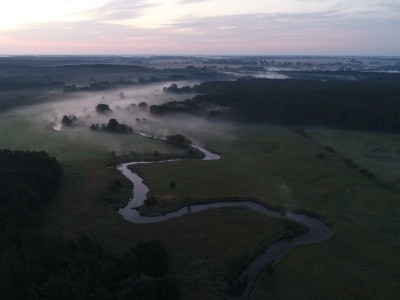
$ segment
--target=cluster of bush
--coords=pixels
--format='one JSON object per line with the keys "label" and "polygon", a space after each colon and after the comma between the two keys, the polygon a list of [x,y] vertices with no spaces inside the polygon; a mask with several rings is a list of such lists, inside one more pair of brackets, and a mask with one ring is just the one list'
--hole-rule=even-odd
{"label": "cluster of bush", "polygon": [[[372,178],[376,176],[372,173],[372,172],[367,169],[363,168],[359,168],[359,166],[352,160],[348,158],[342,158],[346,165],[347,165],[352,168],[357,169],[359,173],[369,178]],[[335,152],[337,151],[333,148],[329,146],[325,146],[324,148],[329,152],[333,154],[337,153]],[[321,159],[325,159],[326,157],[325,153],[317,153],[317,158]]]}
{"label": "cluster of bush", "polygon": [[98,114],[108,114],[112,113],[112,111],[110,107],[108,106],[110,105],[104,104],[98,104],[95,109]]}
{"label": "cluster of bush", "polygon": [[74,123],[78,121],[77,117],[75,116],[68,116],[64,115],[61,122],[62,125],[68,127],[74,127],[75,125]]}
{"label": "cluster of bush", "polygon": [[120,133],[124,134],[133,132],[133,129],[129,126],[125,124],[121,124],[115,119],[110,119],[106,126],[106,124],[92,124],[90,127],[91,130],[96,131],[103,131],[115,133]]}
{"label": "cluster of bush", "polygon": [[192,141],[190,140],[186,137],[180,134],[176,134],[174,135],[168,135],[166,138],[167,143],[171,144],[177,147],[184,148],[188,148],[192,145]]}

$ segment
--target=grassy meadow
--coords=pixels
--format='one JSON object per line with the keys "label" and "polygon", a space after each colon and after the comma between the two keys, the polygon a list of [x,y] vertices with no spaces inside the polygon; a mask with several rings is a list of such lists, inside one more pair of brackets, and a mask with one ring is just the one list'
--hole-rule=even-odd
{"label": "grassy meadow", "polygon": [[[131,185],[125,181],[121,174],[112,168],[106,168],[102,159],[92,161],[75,161],[64,166],[66,173],[63,184],[52,201],[45,205],[43,215],[36,225],[37,230],[50,234],[62,233],[69,237],[77,237],[80,232],[85,232],[111,250],[116,251],[123,251],[132,246],[138,240],[158,239],[164,243],[170,251],[172,267],[181,284],[186,299],[220,299],[225,295],[228,285],[227,278],[232,278],[258,250],[263,248],[277,238],[285,234],[283,221],[267,218],[256,213],[239,209],[217,209],[186,216],[155,224],[133,224],[123,220],[121,216],[116,213],[116,207],[124,200],[129,198]],[[114,180],[120,180],[124,183],[117,193],[110,191],[110,183]]]}
{"label": "grassy meadow", "polygon": [[317,142],[324,145],[333,147],[342,157],[350,158],[360,166],[372,170],[378,179],[399,188],[400,186],[400,135],[387,133],[375,132],[355,131],[335,129],[310,127],[312,128],[306,128],[307,133]]}
{"label": "grassy meadow", "polygon": [[[118,156],[132,151],[138,153],[152,153],[156,151],[167,154],[181,153],[178,149],[158,140],[145,138],[137,135],[123,135],[85,131],[68,131],[58,132],[43,124],[35,114],[27,115],[16,110],[0,114],[0,147],[17,150],[46,151],[62,162],[65,175],[61,186],[53,199],[44,205],[43,213],[35,223],[34,229],[50,235],[61,234],[67,237],[76,238],[83,231],[112,251],[123,251],[132,246],[139,240],[159,239],[167,246],[171,253],[172,267],[181,284],[184,297],[192,299],[219,299],[225,295],[228,284],[227,279],[232,279],[239,270],[259,251],[278,238],[285,235],[284,223],[280,220],[266,218],[259,214],[241,209],[218,209],[182,217],[158,224],[135,225],[124,220],[117,213],[117,208],[126,203],[130,196],[132,186],[116,169],[107,167],[111,160],[111,151],[116,151]],[[124,184],[117,191],[111,190],[111,183],[115,180],[119,180]]]}
{"label": "grassy meadow", "polygon": [[[219,197],[254,197],[268,204],[277,204],[314,212],[326,219],[337,230],[332,238],[322,243],[297,247],[261,275],[252,297],[256,299],[274,298],[281,299],[322,298],[326,299],[373,298],[395,299],[400,293],[400,259],[399,244],[400,194],[380,182],[380,178],[390,181],[395,180],[398,136],[306,128],[313,139],[306,139],[286,127],[262,125],[236,125],[230,133],[234,138],[225,139],[198,137],[207,147],[222,153],[222,159],[217,161],[188,160],[164,164],[140,165],[134,167],[145,179],[151,190],[151,195],[162,201],[152,211],[161,212],[196,201]],[[84,131],[57,132],[45,126],[33,116],[15,111],[0,114],[0,147],[23,150],[44,150],[61,161],[65,171],[63,182],[54,199],[45,204],[43,216],[37,220],[36,229],[49,234],[63,233],[66,237],[76,237],[84,231],[113,251],[123,251],[140,239],[148,240],[158,238],[170,249],[172,267],[181,284],[185,299],[222,299],[228,285],[227,280],[259,249],[284,233],[282,221],[266,218],[256,213],[239,209],[219,209],[185,216],[157,224],[136,225],[125,221],[116,213],[116,207],[128,199],[130,192],[130,185],[115,168],[107,168],[106,163],[112,150],[121,155],[134,151],[140,153],[148,152],[177,153],[176,149],[159,141],[134,135],[117,135]],[[377,175],[378,179],[369,179],[344,163],[342,157],[348,157]],[[110,190],[110,182],[119,179],[125,184],[117,192]],[[323,148],[328,144],[338,151],[332,154]],[[176,188],[171,191],[170,180],[176,181]],[[391,156],[395,161],[389,161],[379,156]],[[219,126],[216,122],[214,131],[218,132]],[[324,157],[318,157],[317,153],[324,153]]]}
{"label": "grassy meadow", "polygon": [[[327,241],[313,245],[300,246],[292,251],[278,263],[274,265],[272,272],[265,272],[261,278],[254,297],[266,294],[272,298],[282,299],[327,298],[360,298],[377,297],[394,298],[400,293],[399,276],[399,241],[400,227],[396,225],[400,217],[399,203],[400,195],[391,189],[358,173],[356,169],[348,167],[338,154],[331,154],[316,142],[302,137],[290,130],[272,126],[261,125],[257,127],[244,128],[238,132],[240,138],[224,153],[221,160],[208,162],[194,161],[187,161],[161,165],[137,166],[138,171],[144,175],[154,196],[172,204],[160,205],[159,210],[174,205],[178,206],[189,201],[224,196],[250,196],[258,198],[270,204],[274,203],[315,212],[325,218],[336,230],[335,235]],[[169,187],[170,180],[174,180],[178,186],[173,192]],[[317,153],[324,153],[326,158],[318,158]]]}
{"label": "grassy meadow", "polygon": [[75,130],[58,132],[54,130],[40,121],[35,119],[35,116],[28,116],[17,113],[4,113],[0,114],[0,147],[16,150],[46,151],[51,155],[62,161],[94,159],[101,159],[110,157],[111,151],[115,151],[117,155],[122,155],[130,153],[131,151],[139,153],[152,153],[155,151],[162,153],[176,153],[177,149],[158,140],[152,140],[136,135],[129,135],[93,132],[89,130],[73,131]]}

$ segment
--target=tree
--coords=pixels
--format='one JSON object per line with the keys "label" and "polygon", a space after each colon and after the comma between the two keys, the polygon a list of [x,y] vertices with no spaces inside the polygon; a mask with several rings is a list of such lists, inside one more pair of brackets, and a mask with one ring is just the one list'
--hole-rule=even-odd
{"label": "tree", "polygon": [[176,182],[175,181],[171,181],[170,183],[170,187],[173,191],[176,187]]}
{"label": "tree", "polygon": [[147,108],[148,104],[145,102],[143,101],[139,103],[138,106],[140,109],[144,109]]}
{"label": "tree", "polygon": [[163,276],[168,270],[168,266],[169,260],[168,253],[166,249],[159,240],[152,240],[147,242],[143,242],[139,241],[133,250],[133,252],[137,258],[140,268],[145,275],[156,277]]}
{"label": "tree", "polygon": [[92,124],[90,127],[90,129],[94,131],[98,131],[99,129],[99,124]]}
{"label": "tree", "polygon": [[108,130],[114,132],[118,130],[119,124],[117,120],[115,119],[110,119],[106,127],[107,129]]}
{"label": "tree", "polygon": [[110,105],[104,104],[98,104],[95,109],[98,114],[108,114],[112,112],[112,111],[109,106]]}
{"label": "tree", "polygon": [[[31,215],[38,212],[37,206],[44,200],[48,200],[62,177],[62,169],[55,159],[42,152],[0,150],[0,296],[3,300],[20,299],[143,299],[166,300],[179,298],[179,287],[175,278],[168,273],[168,252],[159,241],[141,242],[133,250],[115,253],[109,252],[85,234],[81,234],[77,241],[67,240],[60,236],[53,237],[43,236],[33,231],[28,227]],[[120,187],[122,182],[114,179],[113,186]]]}
{"label": "tree", "polygon": [[73,119],[69,118],[68,116],[64,115],[61,122],[62,124],[63,125],[69,127],[73,125]]}
{"label": "tree", "polygon": [[184,136],[180,134],[177,134],[173,135],[168,135],[166,138],[168,143],[169,143],[177,147],[181,147],[184,148],[190,147],[190,146],[192,143],[189,139]]}
{"label": "tree", "polygon": [[132,133],[133,131],[133,129],[131,127],[124,124],[120,124],[116,119],[110,119],[107,125],[103,124],[102,125],[100,129],[99,124],[93,124],[90,126],[91,130],[95,131],[99,131],[99,130],[103,131],[107,131],[115,133]]}

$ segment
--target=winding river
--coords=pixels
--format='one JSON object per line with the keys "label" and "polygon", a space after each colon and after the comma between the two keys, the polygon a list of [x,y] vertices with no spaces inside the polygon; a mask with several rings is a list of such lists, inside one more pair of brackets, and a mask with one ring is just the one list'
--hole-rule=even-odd
{"label": "winding river", "polygon": [[[118,166],[118,170],[133,183],[133,191],[129,203],[123,208],[118,211],[123,217],[126,220],[133,223],[156,223],[161,222],[187,214],[199,212],[214,208],[243,207],[269,217],[284,219],[289,219],[306,225],[309,229],[309,231],[290,240],[281,240],[271,245],[250,262],[242,272],[238,276],[232,284],[243,282],[247,283],[240,296],[236,297],[229,297],[229,299],[247,299],[263,267],[271,263],[285,255],[289,250],[299,245],[321,242],[331,237],[334,232],[327,224],[319,219],[303,213],[290,211],[284,213],[264,207],[254,202],[248,201],[227,201],[205,204],[199,204],[183,207],[175,211],[161,215],[148,217],[140,215],[137,208],[142,205],[147,198],[147,194],[150,190],[144,183],[142,178],[128,169],[128,166],[139,164],[162,163],[174,162],[179,160],[164,160],[166,161],[148,162],[139,161],[122,164]],[[205,154],[203,160],[207,161],[220,159],[220,156],[209,151],[199,146],[192,146]],[[165,140],[165,138],[154,137],[144,133],[136,132],[145,137],[161,139]]]}

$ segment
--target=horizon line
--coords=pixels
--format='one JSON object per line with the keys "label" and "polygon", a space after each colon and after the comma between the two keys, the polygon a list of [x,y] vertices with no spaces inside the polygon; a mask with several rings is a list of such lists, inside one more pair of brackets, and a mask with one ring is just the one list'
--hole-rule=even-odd
{"label": "horizon line", "polygon": [[336,57],[340,58],[353,57],[362,57],[366,58],[371,57],[381,57],[396,58],[400,58],[400,54],[395,54],[391,55],[385,54],[0,54],[0,58],[9,57],[147,57],[212,57]]}

